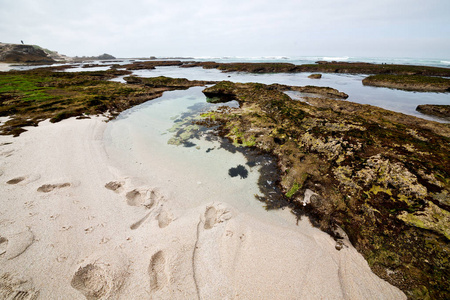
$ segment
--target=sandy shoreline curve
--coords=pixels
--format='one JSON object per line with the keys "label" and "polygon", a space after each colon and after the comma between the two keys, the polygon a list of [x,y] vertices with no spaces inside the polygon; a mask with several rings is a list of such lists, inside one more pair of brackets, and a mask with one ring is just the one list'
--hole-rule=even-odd
{"label": "sandy shoreline curve", "polygon": [[[279,215],[279,222],[272,218],[260,219],[240,211],[226,203],[206,199],[205,204],[192,208],[185,208],[176,197],[172,197],[168,186],[156,186],[115,167],[104,147],[103,134],[107,125],[101,117],[78,120],[72,118],[53,124],[46,120],[16,138],[0,135],[0,186],[2,203],[0,210],[0,299],[21,295],[26,299],[281,299],[407,299],[403,293],[372,273],[366,261],[349,243],[340,251],[335,250],[335,241],[328,235],[313,227],[305,217],[296,227],[294,216],[286,210],[266,213]],[[186,174],[178,174],[174,181],[183,181]]]}

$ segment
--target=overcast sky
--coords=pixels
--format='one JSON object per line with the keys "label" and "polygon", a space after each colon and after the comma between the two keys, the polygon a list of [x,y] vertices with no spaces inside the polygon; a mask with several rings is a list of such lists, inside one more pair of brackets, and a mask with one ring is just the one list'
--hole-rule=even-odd
{"label": "overcast sky", "polygon": [[184,56],[327,56],[382,57],[450,58],[450,0],[227,0],[120,0],[0,0],[0,42],[35,44],[71,56],[98,55],[106,52],[117,57]]}

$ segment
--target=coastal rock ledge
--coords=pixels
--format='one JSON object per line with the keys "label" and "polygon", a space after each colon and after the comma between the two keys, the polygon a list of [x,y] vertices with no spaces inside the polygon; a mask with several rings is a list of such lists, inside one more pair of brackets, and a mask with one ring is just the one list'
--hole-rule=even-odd
{"label": "coastal rock ledge", "polygon": [[0,43],[0,62],[15,63],[51,63],[56,61],[50,57],[49,57],[47,53],[38,47],[31,45],[10,44]]}

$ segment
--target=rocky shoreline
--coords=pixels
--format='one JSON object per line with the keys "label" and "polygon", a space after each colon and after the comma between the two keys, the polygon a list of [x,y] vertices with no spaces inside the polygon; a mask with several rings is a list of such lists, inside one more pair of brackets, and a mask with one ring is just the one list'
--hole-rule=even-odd
{"label": "rocky shoreline", "polygon": [[384,74],[407,75],[439,76],[450,77],[450,69],[446,68],[406,65],[380,64],[350,62],[318,62],[314,64],[295,65],[290,63],[228,63],[206,62],[186,62],[180,67],[202,67],[206,69],[218,69],[225,72],[239,72],[262,73],[294,73],[309,72],[314,73],[318,72],[325,73],[365,74]]}
{"label": "rocky shoreline", "polygon": [[[11,88],[0,93],[1,108],[0,116],[10,116],[9,120],[1,126],[2,134],[18,135],[24,131],[23,126],[35,125],[46,118],[54,122],[74,116],[86,117],[107,112],[113,117],[128,108],[161,96],[164,91],[217,83],[212,87],[205,89],[205,95],[217,101],[238,100],[240,108],[219,110],[205,114],[200,124],[217,127],[217,134],[228,137],[235,144],[251,147],[277,157],[280,171],[279,186],[284,195],[282,202],[262,198],[268,208],[277,208],[288,204],[297,216],[309,215],[318,227],[334,236],[339,243],[348,234],[350,241],[365,257],[376,274],[401,289],[411,298],[449,298],[450,285],[446,280],[450,268],[448,259],[450,232],[450,216],[449,153],[450,129],[448,125],[425,120],[375,107],[335,99],[345,99],[347,95],[334,89],[318,87],[295,87],[275,84],[270,86],[256,83],[243,84],[230,82],[194,81],[164,77],[142,78],[133,76],[125,77],[128,85],[107,81],[112,78],[132,74],[127,70],[165,65],[186,66],[183,62],[172,61],[166,62],[151,61],[132,64],[124,70],[113,69],[106,71],[69,73],[53,72],[51,68],[23,72],[13,71],[0,73],[0,81]],[[306,102],[292,100],[284,91],[319,94],[326,97],[304,97]],[[285,68],[286,64],[279,66],[265,65],[263,70],[279,70]],[[241,64],[242,69],[261,67],[261,64]]]}
{"label": "rocky shoreline", "polygon": [[[24,131],[23,126],[35,126],[41,121],[49,119],[53,122],[72,117],[81,117],[96,114],[109,113],[112,117],[129,108],[144,102],[160,97],[164,91],[184,89],[195,86],[203,86],[218,83],[214,81],[206,81],[188,80],[184,78],[171,78],[162,76],[153,78],[145,78],[134,76],[128,76],[123,78],[129,85],[108,81],[116,76],[131,75],[131,71],[113,69],[106,71],[84,72],[54,72],[55,69],[61,71],[62,67],[49,67],[26,71],[20,71],[0,72],[0,82],[6,86],[0,94],[0,102],[2,106],[0,110],[0,116],[8,116],[12,118],[0,127],[0,134],[12,134],[17,136]],[[302,87],[293,87],[282,85],[273,85],[272,88],[283,91],[298,91],[304,93],[320,95],[342,99],[346,99],[348,95],[335,89],[327,87],[306,86]],[[39,101],[28,101],[38,99]]]}
{"label": "rocky shoreline", "polygon": [[[227,137],[237,144],[246,145],[252,140],[251,146],[277,156],[282,175],[279,181],[289,205],[297,215],[307,214],[315,220],[317,226],[333,235],[338,240],[343,238],[341,228],[346,232],[354,246],[365,256],[374,273],[400,288],[411,298],[419,299],[428,296],[432,298],[447,298],[449,288],[446,273],[449,268],[447,254],[449,250],[450,230],[448,226],[450,219],[449,152],[450,128],[446,125],[420,119],[366,105],[320,98],[308,98],[309,105],[300,101],[293,101],[287,95],[262,84],[240,84],[228,82],[223,82],[204,90],[207,97],[218,97],[222,94],[227,101],[232,98],[240,102],[241,108],[214,112],[204,116],[210,126],[219,126],[218,134]],[[280,203],[266,202],[267,208],[278,208]]]}

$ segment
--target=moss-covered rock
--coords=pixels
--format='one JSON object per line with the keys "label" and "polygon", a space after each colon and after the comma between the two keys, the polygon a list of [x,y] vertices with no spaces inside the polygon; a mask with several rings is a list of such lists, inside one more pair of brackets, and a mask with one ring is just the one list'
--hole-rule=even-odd
{"label": "moss-covered rock", "polygon": [[397,217],[409,225],[429,230],[435,231],[436,233],[444,235],[450,241],[450,212],[441,208],[428,200],[427,205],[423,211],[413,213],[409,213],[404,211]]}
{"label": "moss-covered rock", "polygon": [[109,112],[113,117],[130,107],[161,96],[163,92],[176,89],[185,89],[192,86],[204,85],[206,82],[191,81],[184,79],[176,79],[165,77],[159,77],[151,79],[141,79],[137,77],[126,77],[132,85],[109,81],[115,77],[130,74],[130,72],[115,70],[88,72],[54,72],[48,68],[26,71],[20,71],[0,72],[0,116],[11,116],[8,121],[0,127],[0,134],[12,134],[16,136],[25,131],[24,126],[35,126],[42,120],[49,119],[54,123],[70,117],[105,113]]}
{"label": "moss-covered rock", "polygon": [[[311,216],[314,224],[333,235],[338,225],[347,232],[350,240],[366,258],[375,273],[405,291],[410,298],[418,298],[425,294],[433,298],[448,298],[450,287],[448,280],[449,260],[448,224],[450,181],[450,125],[419,119],[368,105],[362,105],[345,101],[322,98],[308,98],[308,104],[290,99],[278,86],[250,83],[246,84],[223,82],[204,90],[206,95],[236,99],[240,104],[240,108],[214,112],[214,117],[205,115],[210,126],[219,126],[217,132],[235,141],[252,140],[252,146],[277,156],[280,178],[276,178],[293,212],[299,215],[306,213]],[[267,203],[269,208],[277,206],[272,203]]]}

